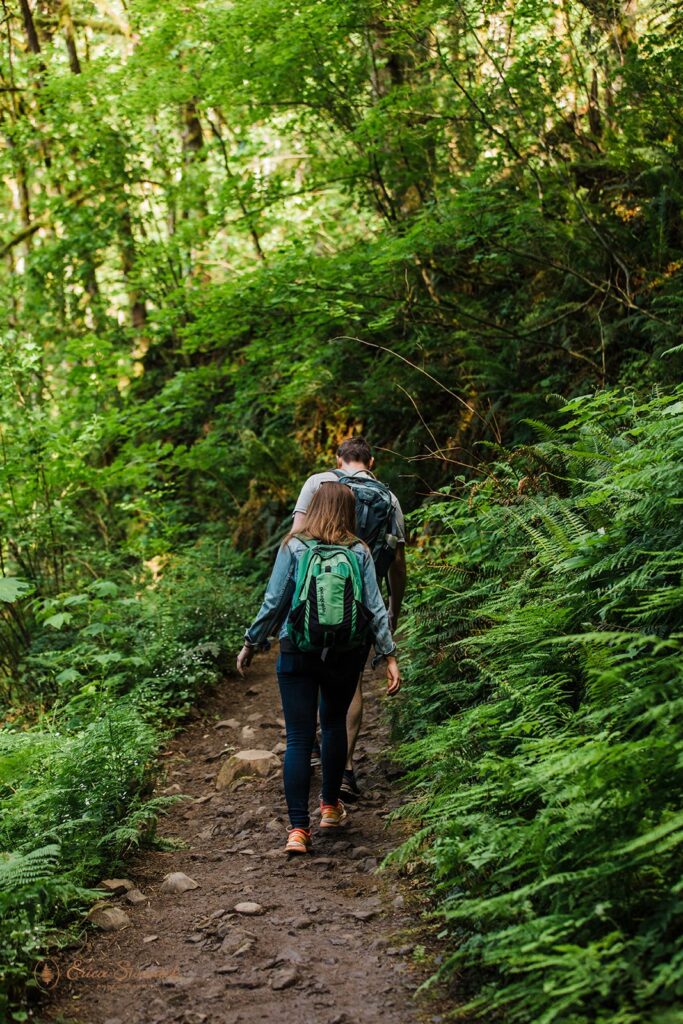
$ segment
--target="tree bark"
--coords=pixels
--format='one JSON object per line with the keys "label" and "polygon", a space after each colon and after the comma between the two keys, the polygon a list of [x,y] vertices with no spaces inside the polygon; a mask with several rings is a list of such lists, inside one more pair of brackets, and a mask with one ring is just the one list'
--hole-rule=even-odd
{"label": "tree bark", "polygon": [[[41,49],[32,13],[27,0],[19,0],[20,7],[28,44],[31,52],[36,55],[41,54]],[[41,63],[41,70],[45,70],[43,65]]]}
{"label": "tree bark", "polygon": [[136,258],[136,249],[129,206],[125,200],[122,204],[119,225],[121,244],[121,257],[124,276],[126,280],[131,326],[136,330],[141,330],[145,328],[147,321],[147,310],[145,301],[133,280]]}

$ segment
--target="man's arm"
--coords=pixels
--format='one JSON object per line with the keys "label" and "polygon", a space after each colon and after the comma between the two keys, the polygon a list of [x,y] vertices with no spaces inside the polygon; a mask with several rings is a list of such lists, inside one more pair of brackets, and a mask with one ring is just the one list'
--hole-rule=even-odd
{"label": "man's arm", "polygon": [[321,482],[321,478],[325,478],[323,474],[314,474],[306,480],[302,487],[293,512],[292,533],[302,529],[305,519],[308,507]]}
{"label": "man's arm", "polygon": [[306,516],[306,512],[295,511],[293,515],[292,528],[292,532],[296,533],[297,532],[302,529]]}
{"label": "man's arm", "polygon": [[396,546],[394,559],[389,567],[387,575],[390,594],[388,611],[391,630],[395,631],[397,626],[406,585],[406,570],[405,543],[400,543]]}

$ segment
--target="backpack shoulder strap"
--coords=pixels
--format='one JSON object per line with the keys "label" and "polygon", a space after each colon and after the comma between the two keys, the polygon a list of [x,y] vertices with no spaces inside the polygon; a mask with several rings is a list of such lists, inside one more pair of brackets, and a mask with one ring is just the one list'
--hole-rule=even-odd
{"label": "backpack shoulder strap", "polygon": [[377,479],[370,469],[365,469],[357,470],[348,473],[340,469],[331,470],[340,478],[345,478],[352,479],[357,477],[361,473],[369,475],[369,478],[376,481]]}
{"label": "backpack shoulder strap", "polygon": [[303,596],[307,591],[311,569],[311,565],[315,558],[316,553],[315,550],[317,542],[311,539],[307,539],[299,538],[303,544],[304,548],[299,559],[296,574],[294,596],[293,594],[292,606],[295,607],[303,600]]}

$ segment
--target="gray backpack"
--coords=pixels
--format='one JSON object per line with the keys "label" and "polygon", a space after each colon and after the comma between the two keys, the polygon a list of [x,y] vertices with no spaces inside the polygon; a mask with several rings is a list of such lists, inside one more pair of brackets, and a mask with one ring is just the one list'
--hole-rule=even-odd
{"label": "gray backpack", "polygon": [[333,471],[340,481],[350,487],[354,493],[356,504],[356,535],[367,544],[371,552],[378,578],[384,578],[395,556],[395,547],[390,544],[387,539],[391,527],[393,512],[391,493],[388,487],[380,481],[370,477],[360,476],[356,473],[350,474],[338,469]]}

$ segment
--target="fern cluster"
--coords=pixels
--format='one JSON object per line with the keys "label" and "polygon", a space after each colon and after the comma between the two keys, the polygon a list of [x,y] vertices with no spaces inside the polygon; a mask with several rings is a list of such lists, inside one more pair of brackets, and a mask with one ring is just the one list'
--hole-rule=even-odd
{"label": "fern cluster", "polygon": [[637,1024],[674,1022],[683,985],[681,933],[683,693],[683,391],[639,404],[626,393],[605,393],[568,402],[558,430],[538,429],[539,443],[499,454],[483,483],[469,484],[422,509],[416,519],[431,524],[432,539],[412,562],[418,588],[406,632],[410,684],[397,718],[414,801],[406,809],[420,825],[412,839],[395,854],[400,862],[422,857],[434,875],[436,900],[450,951],[440,971],[444,977],[466,966],[470,987],[457,1014],[479,1013],[525,1024]]}
{"label": "fern cluster", "polygon": [[87,890],[134,846],[155,841],[156,821],[173,797],[151,796],[160,768],[155,754],[172,726],[220,675],[227,655],[238,647],[251,599],[251,582],[240,559],[207,541],[167,561],[159,580],[98,580],[78,590],[32,603],[37,624],[28,653],[20,665],[20,679],[42,699],[34,718],[15,709],[0,731],[0,1014],[20,1005],[32,983],[32,966],[93,895]]}

